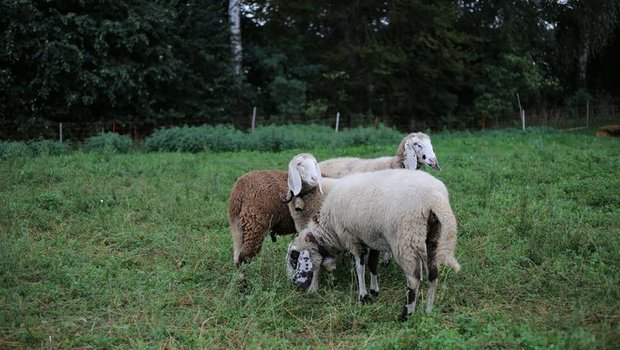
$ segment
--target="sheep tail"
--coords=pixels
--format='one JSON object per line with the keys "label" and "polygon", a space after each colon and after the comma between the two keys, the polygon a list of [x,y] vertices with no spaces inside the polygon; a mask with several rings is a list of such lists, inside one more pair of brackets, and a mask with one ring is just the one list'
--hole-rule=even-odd
{"label": "sheep tail", "polygon": [[437,197],[438,200],[432,211],[436,216],[440,224],[440,229],[437,244],[436,258],[439,263],[451,268],[457,273],[462,268],[454,256],[457,238],[457,222],[447,198],[443,197]]}

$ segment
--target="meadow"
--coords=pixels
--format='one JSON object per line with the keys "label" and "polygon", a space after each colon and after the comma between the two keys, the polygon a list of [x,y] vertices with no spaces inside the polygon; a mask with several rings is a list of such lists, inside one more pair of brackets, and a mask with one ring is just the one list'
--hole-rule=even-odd
{"label": "meadow", "polygon": [[379,269],[380,295],[374,303],[361,305],[356,301],[357,288],[350,258],[341,256],[336,272],[323,274],[319,293],[306,294],[294,289],[286,278],[284,260],[290,236],[279,237],[275,243],[265,239],[261,254],[238,270],[232,262],[232,244],[227,222],[228,194],[238,176],[255,169],[284,169],[296,153],[311,152],[320,160],[341,156],[375,157],[395,154],[396,142],[344,147],[305,147],[278,151],[130,152],[77,152],[55,156],[17,157],[0,161],[0,348],[97,348],[171,349],[184,348],[226,349],[309,348],[342,349],[436,349],[511,348],[612,349],[620,342],[620,138],[595,138],[593,132],[563,133],[545,129],[525,132],[437,133],[431,135],[442,172],[425,169],[446,183],[460,228],[456,255],[463,268],[458,275],[442,267],[433,314],[425,315],[420,306],[407,323],[396,322],[405,299],[405,281],[401,270],[393,261]]}

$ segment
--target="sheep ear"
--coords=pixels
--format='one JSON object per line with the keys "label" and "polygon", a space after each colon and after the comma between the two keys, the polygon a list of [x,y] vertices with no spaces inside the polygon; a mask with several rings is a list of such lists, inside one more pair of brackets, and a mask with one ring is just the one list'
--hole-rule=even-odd
{"label": "sheep ear", "polygon": [[318,163],[315,162],[316,174],[317,172],[318,179],[318,183],[319,191],[322,195],[323,194],[322,185],[322,178],[320,168],[318,164]]}
{"label": "sheep ear", "polygon": [[405,146],[405,154],[404,165],[406,169],[416,170],[418,166],[418,162],[416,153],[410,141],[410,142],[406,143]]}
{"label": "sheep ear", "polygon": [[291,162],[290,164],[289,162],[288,175],[288,186],[289,190],[291,190],[295,196],[299,194],[301,190],[302,183],[301,180],[301,176],[299,172],[299,171],[295,165],[295,162]]}

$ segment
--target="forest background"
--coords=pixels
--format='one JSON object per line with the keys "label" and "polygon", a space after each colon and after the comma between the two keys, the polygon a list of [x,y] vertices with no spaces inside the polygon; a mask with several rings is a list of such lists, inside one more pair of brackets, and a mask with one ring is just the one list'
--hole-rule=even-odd
{"label": "forest background", "polygon": [[[42,123],[74,122],[155,123],[159,121],[195,121],[249,128],[249,118],[255,106],[263,124],[306,123],[331,124],[339,112],[342,127],[372,124],[375,119],[403,131],[425,129],[476,129],[518,120],[519,104],[529,111],[576,110],[587,105],[608,106],[615,112],[620,98],[620,68],[616,61],[620,53],[619,1],[611,0],[491,0],[388,1],[366,0],[324,2],[296,0],[222,1],[4,1],[0,6],[0,119],[4,130],[23,131]],[[15,138],[13,134],[4,134],[0,138]]]}

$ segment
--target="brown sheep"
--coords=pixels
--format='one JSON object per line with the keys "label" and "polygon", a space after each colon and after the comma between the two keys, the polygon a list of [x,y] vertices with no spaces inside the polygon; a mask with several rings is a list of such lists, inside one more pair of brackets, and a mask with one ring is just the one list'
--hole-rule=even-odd
{"label": "brown sheep", "polygon": [[287,179],[288,175],[287,171],[269,170],[260,170],[246,173],[237,180],[232,189],[229,200],[228,220],[233,240],[233,254],[234,262],[237,266],[259,253],[265,236],[270,233],[273,241],[276,235],[292,234],[296,232],[294,223],[287,205],[283,201],[286,197],[288,192]]}

